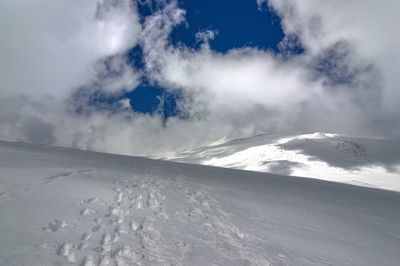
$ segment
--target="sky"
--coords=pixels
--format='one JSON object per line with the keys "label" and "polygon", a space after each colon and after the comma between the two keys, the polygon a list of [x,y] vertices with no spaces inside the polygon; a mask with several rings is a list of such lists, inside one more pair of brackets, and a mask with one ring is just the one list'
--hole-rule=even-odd
{"label": "sky", "polygon": [[99,151],[135,155],[152,155],[172,153],[226,139],[251,136],[259,133],[296,134],[315,132],[325,132],[377,138],[400,139],[400,96],[398,71],[400,63],[400,39],[392,29],[400,20],[396,12],[400,7],[399,1],[389,0],[383,4],[376,1],[260,0],[219,1],[205,0],[58,0],[1,0],[0,5],[0,101],[0,139],[64,146]]}

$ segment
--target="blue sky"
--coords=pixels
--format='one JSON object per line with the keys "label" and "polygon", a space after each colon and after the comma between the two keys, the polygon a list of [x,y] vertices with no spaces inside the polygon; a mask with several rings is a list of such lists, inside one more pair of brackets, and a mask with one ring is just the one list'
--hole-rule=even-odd
{"label": "blue sky", "polygon": [[[237,48],[250,47],[278,52],[278,45],[282,40],[284,36],[280,22],[280,18],[269,8],[258,9],[257,1],[241,0],[229,1],[229,5],[224,1],[202,0],[179,0],[178,5],[186,11],[186,21],[175,28],[170,37],[171,44],[178,46],[183,45],[197,50],[202,43],[196,38],[196,34],[202,31],[209,30],[214,31],[216,34],[214,39],[210,41],[210,48],[218,52],[224,53],[231,49]],[[128,97],[131,101],[132,110],[136,112],[149,113],[160,112],[165,119],[171,116],[184,116],[177,108],[176,100],[182,97],[176,89],[173,93],[166,88],[161,87],[155,84],[150,84],[144,76],[143,82],[133,91],[120,97]],[[128,53],[128,59],[131,64],[139,69],[143,68],[142,56],[140,46],[134,46]],[[156,6],[150,6],[147,4],[139,5],[139,10],[142,17],[149,16],[157,10]],[[161,98],[165,100],[160,104]]]}
{"label": "blue sky", "polygon": [[59,0],[40,0],[34,1],[14,0],[0,2],[0,58],[0,139],[19,140],[82,148],[129,154],[150,154],[176,150],[215,142],[223,138],[237,138],[261,133],[292,134],[315,132],[325,132],[388,138],[400,138],[399,104],[400,98],[398,70],[400,66],[400,39],[392,30],[399,22],[400,1],[388,0],[385,4],[370,0],[329,1],[311,0],[241,0],[229,1],[197,0],[95,0],[81,1]]}

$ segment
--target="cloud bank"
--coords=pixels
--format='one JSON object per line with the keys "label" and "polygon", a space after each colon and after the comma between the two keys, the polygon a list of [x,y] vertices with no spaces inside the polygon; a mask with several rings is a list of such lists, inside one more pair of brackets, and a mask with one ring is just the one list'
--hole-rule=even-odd
{"label": "cloud bank", "polygon": [[[390,30],[399,20],[395,13],[400,4],[395,1],[387,1],[384,6],[372,1],[257,1],[259,9],[270,8],[281,17],[285,36],[279,47],[280,53],[245,47],[219,53],[210,48],[209,41],[219,36],[213,32],[199,32],[197,40],[203,43],[199,49],[171,45],[169,37],[175,26],[185,22],[185,11],[174,1],[168,3],[160,2],[161,9],[144,18],[140,17],[135,3],[127,0],[55,1],[46,0],[34,1],[7,0],[0,3],[0,32],[3,40],[0,44],[1,61],[0,66],[1,83],[0,96],[0,138],[127,154],[146,155],[165,154],[227,138],[246,136],[263,132],[290,134],[318,131],[375,137],[400,138],[399,79],[400,52],[396,50],[400,41]],[[165,122],[160,115],[145,115],[129,111],[129,101],[123,99],[118,110],[93,110],[85,114],[74,112],[71,108],[77,89],[94,87],[110,93],[117,93],[136,88],[142,76],[171,90],[179,90],[184,96],[178,103],[186,119],[170,118]],[[136,44],[143,48],[144,69],[135,69],[126,63],[125,52]],[[299,54],[294,49],[299,42],[305,51]]]}
{"label": "cloud bank", "polygon": [[0,3],[0,32],[3,39],[0,43],[1,59],[0,67],[1,79],[1,97],[21,94],[39,98],[45,95],[61,98],[69,97],[71,90],[85,83],[91,82],[96,76],[96,71],[92,66],[101,59],[121,53],[136,43],[141,28],[135,6],[129,1],[120,0],[116,1],[105,0],[101,1],[70,1],[64,0],[55,2],[50,0],[27,1],[17,0],[5,0]]}

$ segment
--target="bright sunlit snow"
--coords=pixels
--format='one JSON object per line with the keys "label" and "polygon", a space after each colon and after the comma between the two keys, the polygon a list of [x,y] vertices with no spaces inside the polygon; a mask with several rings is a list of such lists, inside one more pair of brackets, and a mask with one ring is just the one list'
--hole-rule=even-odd
{"label": "bright sunlit snow", "polygon": [[389,190],[400,191],[400,142],[350,137],[324,133],[316,133],[289,137],[280,137],[272,135],[260,135],[248,138],[240,139],[194,149],[169,158],[178,161],[225,167],[305,177],[315,178],[332,181],[348,183],[364,186],[381,188]]}

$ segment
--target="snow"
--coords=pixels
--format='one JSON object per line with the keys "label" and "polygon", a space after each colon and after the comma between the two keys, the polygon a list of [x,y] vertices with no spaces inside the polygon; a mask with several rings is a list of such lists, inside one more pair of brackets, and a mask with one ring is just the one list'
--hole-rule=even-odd
{"label": "snow", "polygon": [[260,135],[248,138],[231,141],[194,149],[165,159],[184,162],[264,172],[320,179],[397,191],[400,191],[400,142],[394,141],[357,138],[325,133],[315,133],[303,135],[284,137],[269,135]]}
{"label": "snow", "polygon": [[122,156],[20,143],[0,142],[0,265],[398,265],[400,260],[400,193],[311,179],[179,163],[135,157]]}

